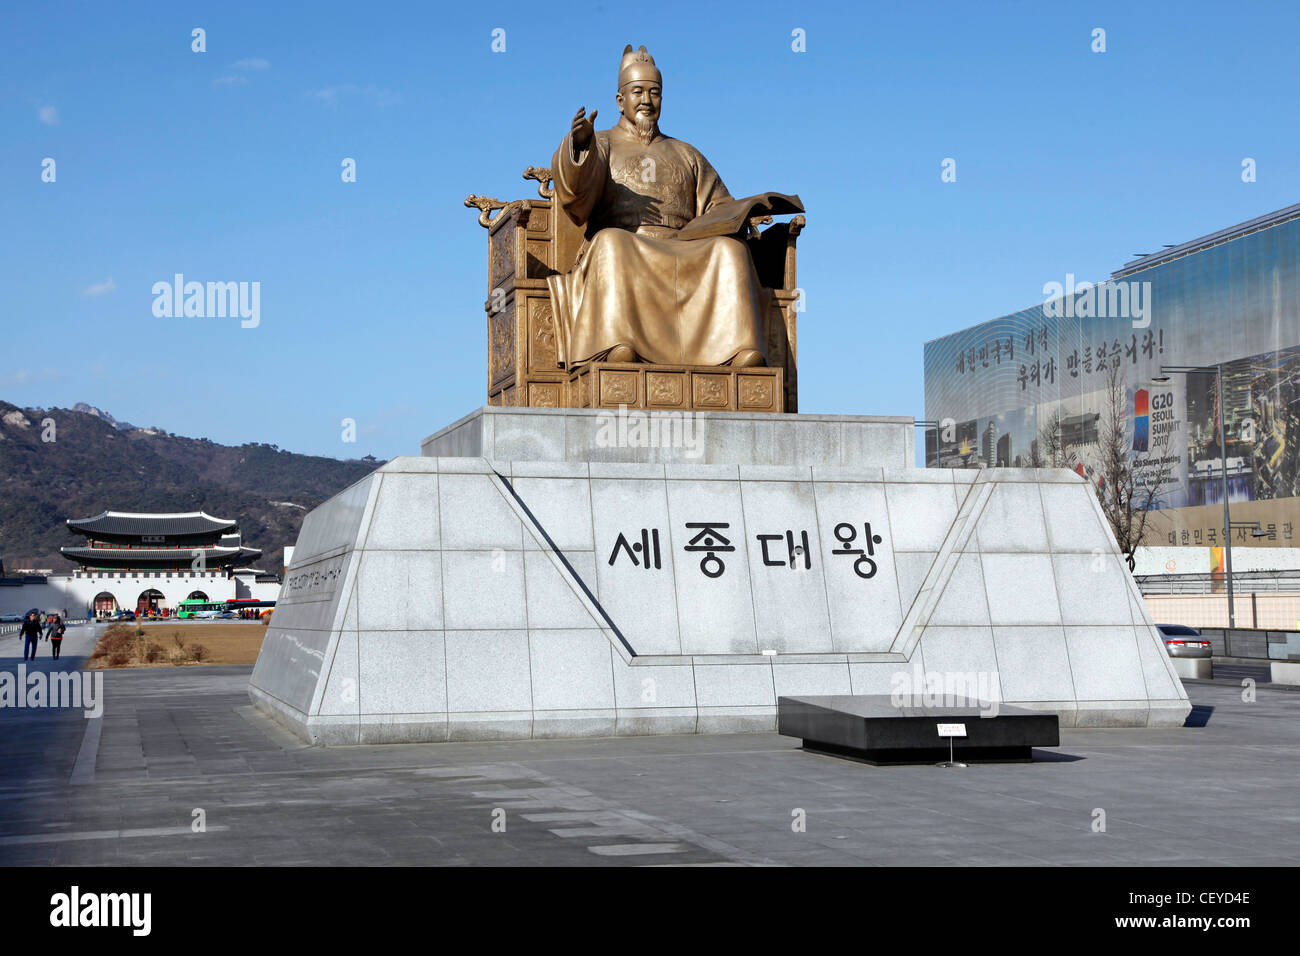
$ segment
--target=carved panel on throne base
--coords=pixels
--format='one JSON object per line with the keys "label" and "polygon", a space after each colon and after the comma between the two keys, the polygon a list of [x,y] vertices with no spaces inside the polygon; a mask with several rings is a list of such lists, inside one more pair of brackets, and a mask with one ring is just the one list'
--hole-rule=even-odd
{"label": "carved panel on throne base", "polygon": [[784,412],[785,396],[782,369],[778,367],[742,368],[631,363],[592,362],[575,369],[568,379],[567,406],[579,408],[629,408],[650,410]]}

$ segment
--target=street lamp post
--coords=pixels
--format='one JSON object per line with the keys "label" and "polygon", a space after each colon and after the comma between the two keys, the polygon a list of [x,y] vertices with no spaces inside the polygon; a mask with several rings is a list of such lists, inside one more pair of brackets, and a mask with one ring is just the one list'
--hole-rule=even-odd
{"label": "street lamp post", "polygon": [[1231,523],[1229,505],[1229,488],[1227,472],[1226,425],[1224,414],[1222,364],[1218,362],[1215,366],[1222,476],[1222,485],[1225,537],[1225,561],[1228,603],[1229,627],[1235,629],[1235,611],[1232,578]]}

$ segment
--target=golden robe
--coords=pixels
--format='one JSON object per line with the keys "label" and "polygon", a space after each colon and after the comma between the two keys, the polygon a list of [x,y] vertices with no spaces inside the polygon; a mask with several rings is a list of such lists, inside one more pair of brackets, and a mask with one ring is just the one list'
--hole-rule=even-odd
{"label": "golden robe", "polygon": [[766,351],[761,330],[769,293],[761,288],[750,253],[742,241],[727,236],[683,241],[674,237],[680,229],[715,206],[733,201],[719,176],[699,151],[683,141],[660,135],[644,146],[624,118],[612,130],[595,131],[592,145],[575,160],[570,136],[565,137],[552,161],[556,200],[573,222],[588,229],[573,270],[547,279],[556,313],[558,360],[570,368],[621,344],[630,346],[644,361],[656,364],[723,365],[743,350]]}

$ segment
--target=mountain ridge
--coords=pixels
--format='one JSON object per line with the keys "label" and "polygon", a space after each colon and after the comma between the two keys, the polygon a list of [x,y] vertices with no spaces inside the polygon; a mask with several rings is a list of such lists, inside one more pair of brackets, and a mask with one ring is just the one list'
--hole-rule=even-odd
{"label": "mountain ridge", "polygon": [[256,566],[279,573],[285,546],[294,544],[306,513],[384,463],[371,457],[345,460],[287,452],[264,442],[230,446],[120,422],[104,410],[80,402],[71,409],[23,408],[0,400],[0,556],[5,568],[40,567],[66,573],[76,567],[59,554],[59,547],[75,545],[84,539],[66,530],[65,519],[94,516],[105,510],[133,512],[182,512],[202,510],[217,516],[236,519],[246,545],[264,550]]}
{"label": "mountain ridge", "polygon": [[92,415],[101,419],[112,425],[119,430],[133,430],[137,427],[127,422],[118,421],[110,413],[84,402],[79,402],[74,405],[72,410]]}

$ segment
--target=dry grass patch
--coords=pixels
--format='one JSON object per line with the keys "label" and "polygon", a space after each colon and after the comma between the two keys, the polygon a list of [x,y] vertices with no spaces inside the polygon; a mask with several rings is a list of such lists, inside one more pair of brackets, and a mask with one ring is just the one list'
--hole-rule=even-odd
{"label": "dry grass patch", "polygon": [[154,667],[202,664],[225,665],[251,665],[255,662],[267,630],[260,621],[233,620],[229,621],[173,622],[164,624],[115,624],[108,627],[101,636],[87,666],[92,669],[123,667]]}

